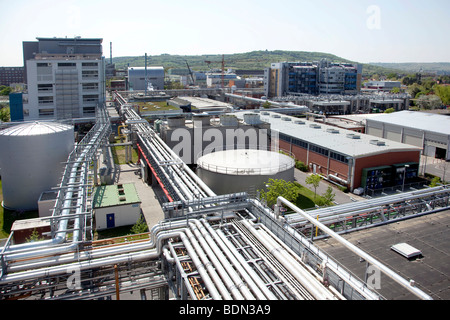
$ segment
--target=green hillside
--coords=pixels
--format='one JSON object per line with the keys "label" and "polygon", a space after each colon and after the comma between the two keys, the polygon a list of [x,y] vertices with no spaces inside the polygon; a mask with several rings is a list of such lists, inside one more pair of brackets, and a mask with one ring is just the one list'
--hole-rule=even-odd
{"label": "green hillside", "polygon": [[435,73],[441,75],[450,74],[450,62],[437,62],[435,63],[370,63],[373,65],[388,68],[398,69],[408,73],[424,72],[425,73]]}
{"label": "green hillside", "polygon": [[[229,68],[241,70],[261,70],[270,66],[270,63],[288,61],[292,62],[303,61],[317,61],[323,58],[333,62],[339,62],[356,63],[354,62],[331,54],[318,52],[290,51],[275,50],[277,51],[254,51],[246,53],[224,54],[225,68]],[[222,59],[222,55],[201,55],[191,56],[163,54],[148,56],[148,66],[162,66],[167,70],[170,68],[186,68],[186,60],[192,70],[208,70],[209,66],[212,68],[221,68]],[[137,56],[135,57],[117,57],[112,59],[118,69],[128,66],[133,67],[141,67],[145,66],[145,56]],[[400,71],[373,65],[363,64],[363,74],[369,76],[374,74],[385,75],[389,73]],[[204,61],[211,61],[210,66]]]}

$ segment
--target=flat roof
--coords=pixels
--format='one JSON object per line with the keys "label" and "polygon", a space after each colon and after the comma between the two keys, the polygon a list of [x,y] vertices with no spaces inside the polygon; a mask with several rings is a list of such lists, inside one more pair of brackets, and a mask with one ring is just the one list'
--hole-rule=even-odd
{"label": "flat roof", "polygon": [[412,111],[401,111],[388,114],[380,114],[370,118],[366,121],[375,121],[414,129],[432,132],[440,134],[450,135],[450,116],[443,115],[431,113]]}
{"label": "flat roof", "polygon": [[141,201],[139,197],[136,189],[134,183],[127,183],[129,184],[107,185],[101,186],[94,188],[93,208],[100,208],[114,206],[118,206],[126,204],[141,203]]}
{"label": "flat roof", "polygon": [[[370,135],[357,133],[353,131],[303,119],[272,112],[261,111],[260,116],[261,120],[270,124],[271,129],[290,136],[342,154],[356,158],[389,152],[404,151],[420,151],[422,148],[385,139]],[[245,112],[237,112],[236,115],[242,119]],[[375,140],[382,143],[372,144],[371,142]]]}
{"label": "flat roof", "polygon": [[220,108],[232,108],[231,104],[207,98],[193,97],[183,96],[179,96],[178,99],[186,101],[190,103],[194,107],[201,110],[201,109]]}
{"label": "flat roof", "polygon": [[[407,280],[411,279],[415,281],[415,285],[436,300],[450,300],[449,272],[450,258],[449,252],[450,234],[447,229],[450,222],[450,209],[426,215],[354,232],[342,235],[342,237],[354,244]],[[314,244],[344,266],[361,279],[364,279],[364,273],[366,265],[365,261],[361,262],[358,257],[334,239],[330,238],[314,241]],[[400,300],[418,299],[415,296],[386,276],[382,274],[379,293],[389,300]],[[397,243],[406,243],[421,251],[422,256],[410,261],[390,248]]]}

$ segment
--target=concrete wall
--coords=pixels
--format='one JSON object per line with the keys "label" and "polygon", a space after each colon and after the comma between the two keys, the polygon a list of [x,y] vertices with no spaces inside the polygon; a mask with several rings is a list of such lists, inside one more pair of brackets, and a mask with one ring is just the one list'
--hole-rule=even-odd
{"label": "concrete wall", "polygon": [[141,215],[141,210],[140,203],[136,203],[119,206],[115,206],[99,208],[94,209],[95,222],[96,230],[100,230],[107,229],[107,214],[114,214],[114,221],[115,227],[133,225],[137,222]]}

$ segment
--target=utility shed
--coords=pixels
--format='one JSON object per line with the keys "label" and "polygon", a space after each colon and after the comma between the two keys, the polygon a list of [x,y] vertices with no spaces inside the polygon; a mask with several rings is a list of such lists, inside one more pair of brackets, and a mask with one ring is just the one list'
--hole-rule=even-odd
{"label": "utility shed", "polygon": [[30,237],[32,236],[33,232],[37,232],[38,238],[48,239],[48,235],[43,235],[51,231],[50,220],[44,220],[40,218],[34,218],[30,219],[15,220],[11,228],[11,232],[14,232],[13,236],[14,244],[19,244],[27,242]]}
{"label": "utility shed", "polygon": [[135,224],[139,220],[141,213],[141,201],[138,195],[134,183],[128,184],[108,185],[96,187],[94,190],[93,205],[95,221],[95,226],[96,230],[100,230]]}

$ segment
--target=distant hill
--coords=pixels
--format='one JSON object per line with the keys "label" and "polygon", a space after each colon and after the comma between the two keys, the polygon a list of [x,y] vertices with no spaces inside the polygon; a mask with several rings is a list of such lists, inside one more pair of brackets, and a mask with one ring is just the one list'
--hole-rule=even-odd
{"label": "distant hill", "polygon": [[416,73],[418,72],[431,73],[439,75],[450,75],[450,62],[438,62],[436,63],[369,63],[373,65],[386,68],[398,69],[408,73]]}
{"label": "distant hill", "polygon": [[[275,51],[255,51],[244,53],[228,54],[224,54],[225,68],[229,68],[241,70],[262,70],[265,68],[270,67],[271,63],[287,61],[293,62],[302,61],[318,61],[325,58],[333,62],[357,63],[328,53],[297,51],[289,51],[277,50]],[[160,55],[154,55],[148,56],[148,66],[162,66],[167,70],[170,68],[187,68],[186,60],[192,70],[208,70],[209,67],[221,69],[222,55],[218,54],[212,55],[192,55],[188,56],[182,55],[177,55],[164,54]],[[133,57],[117,57],[112,59],[118,68],[122,68],[127,66],[134,67],[141,67],[145,66],[145,56],[137,56]],[[375,65],[363,64],[363,75],[370,76],[374,74],[385,75],[389,73],[401,71]],[[212,61],[209,65],[204,61]]]}

